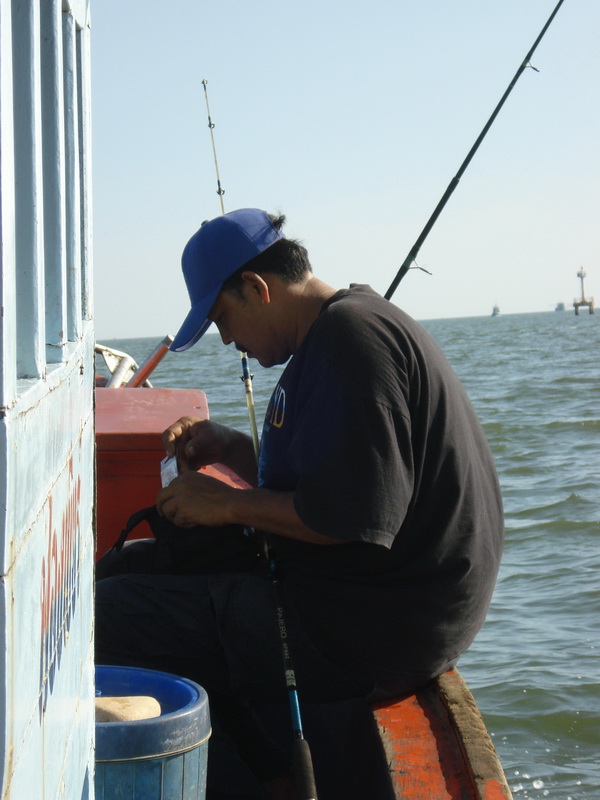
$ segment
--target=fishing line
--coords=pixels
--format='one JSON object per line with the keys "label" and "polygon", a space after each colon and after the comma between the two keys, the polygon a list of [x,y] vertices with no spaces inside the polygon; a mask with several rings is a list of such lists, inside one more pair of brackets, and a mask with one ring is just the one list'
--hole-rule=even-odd
{"label": "fishing line", "polygon": [[221,185],[216,150],[214,135],[214,130],[215,126],[211,118],[207,87],[208,81],[203,78],[202,83],[204,90],[208,121],[208,125],[210,132],[212,147],[217,183],[217,192],[220,201],[221,213],[225,215],[223,196],[225,192]]}
{"label": "fishing line", "polygon": [[454,177],[445,192],[415,243],[402,264],[398,272],[384,296],[390,300],[400,282],[411,267],[421,247],[450,197],[456,188],[462,176],[500,111],[524,70],[528,67],[539,73],[539,70],[530,63],[531,57],[557,13],[564,0],[560,0],[557,4],[537,38],[525,57],[492,114]]}
{"label": "fishing line", "polygon": [[[249,369],[247,353],[240,351],[242,370],[242,381],[244,381],[246,401],[249,417],[251,434],[255,456],[258,464],[259,454],[259,443],[254,400],[252,385],[252,375]],[[212,121],[209,104],[207,87],[208,81],[203,78],[202,83],[204,89],[204,93],[214,161],[217,184],[217,192],[220,201],[221,213],[225,215],[223,196],[225,191],[222,187],[219,172],[214,133],[215,124]]]}
{"label": "fishing line", "polygon": [[[269,576],[275,592],[277,618],[283,658],[286,685],[290,709],[294,739],[292,753],[295,788],[298,794],[298,800],[317,800],[317,794],[311,752],[304,735],[294,668],[290,650],[278,569],[273,551],[264,534],[261,538],[261,544],[268,566]],[[244,382],[253,444],[257,465],[259,460],[259,443],[252,387],[252,376],[249,370],[247,354],[240,351],[242,367],[242,378]],[[220,181],[214,134],[214,124],[211,117],[207,89],[208,80],[202,79],[204,91],[217,180],[217,190],[221,206],[221,212],[225,214],[223,198],[224,192]]]}

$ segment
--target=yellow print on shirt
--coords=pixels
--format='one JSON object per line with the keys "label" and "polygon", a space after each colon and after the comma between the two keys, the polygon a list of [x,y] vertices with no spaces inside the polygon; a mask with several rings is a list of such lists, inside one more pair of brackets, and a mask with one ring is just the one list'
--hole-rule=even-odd
{"label": "yellow print on shirt", "polygon": [[285,415],[285,391],[281,386],[277,385],[273,394],[269,418],[269,424],[277,428],[281,428],[283,424]]}

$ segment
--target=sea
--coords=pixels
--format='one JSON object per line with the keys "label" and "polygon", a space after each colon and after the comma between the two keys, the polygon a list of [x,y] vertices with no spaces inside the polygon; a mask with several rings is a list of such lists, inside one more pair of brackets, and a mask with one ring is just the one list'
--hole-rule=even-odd
{"label": "sea", "polygon": [[[461,657],[459,668],[476,699],[497,750],[515,799],[600,800],[600,315],[565,311],[420,321],[444,351],[467,390],[492,448],[500,478],[506,514],[506,542],[502,565],[487,621],[472,647]],[[224,348],[218,335],[207,334],[198,345],[183,354],[168,353],[150,378],[154,386],[200,388],[207,393],[212,419],[249,431],[249,425],[239,355],[233,348]],[[264,369],[251,360],[256,416],[261,420],[282,367]],[[156,338],[103,341],[143,362],[163,335]]]}

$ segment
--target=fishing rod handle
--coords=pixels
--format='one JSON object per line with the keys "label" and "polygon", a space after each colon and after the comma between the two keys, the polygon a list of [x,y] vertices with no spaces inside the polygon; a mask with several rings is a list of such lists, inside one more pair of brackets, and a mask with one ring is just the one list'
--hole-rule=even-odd
{"label": "fishing rod handle", "polygon": [[308,743],[305,739],[301,738],[293,740],[292,762],[295,786],[298,800],[318,800],[311,753]]}

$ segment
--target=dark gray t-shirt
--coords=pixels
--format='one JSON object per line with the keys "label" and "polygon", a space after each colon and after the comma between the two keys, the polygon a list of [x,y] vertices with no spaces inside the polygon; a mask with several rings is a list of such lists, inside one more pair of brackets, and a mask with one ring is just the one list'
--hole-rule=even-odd
{"label": "dark gray t-shirt", "polygon": [[389,689],[390,694],[420,683],[453,665],[481,627],[490,601],[502,551],[503,519],[498,480],[489,447],[462,385],[435,343],[417,322],[366,286],[353,286],[330,297],[281,377],[271,399],[262,434],[259,480],[262,487],[295,492],[295,509],[304,523],[318,533],[349,542],[341,546],[312,545],[277,536],[271,537],[283,573],[286,596],[319,646],[357,677]]}

